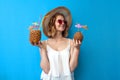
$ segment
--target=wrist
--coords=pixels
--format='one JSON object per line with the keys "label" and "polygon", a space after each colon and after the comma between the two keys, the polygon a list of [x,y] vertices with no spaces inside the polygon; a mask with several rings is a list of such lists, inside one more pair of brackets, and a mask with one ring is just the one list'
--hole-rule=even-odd
{"label": "wrist", "polygon": [[75,53],[79,53],[80,49],[80,47],[74,47],[74,51]]}
{"label": "wrist", "polygon": [[79,46],[73,46],[74,49],[79,49],[81,47]]}

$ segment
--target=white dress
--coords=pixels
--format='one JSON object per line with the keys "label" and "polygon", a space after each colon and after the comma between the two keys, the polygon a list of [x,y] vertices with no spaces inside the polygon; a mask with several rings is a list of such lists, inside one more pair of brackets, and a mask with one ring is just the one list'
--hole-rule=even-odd
{"label": "white dress", "polygon": [[52,48],[48,45],[47,46],[47,53],[50,64],[50,70],[48,74],[47,74],[43,71],[42,70],[41,77],[40,79],[43,80],[74,80],[74,73],[71,73],[70,70],[69,65],[70,51],[70,39],[68,45],[65,49],[64,49],[60,51],[57,51]]}

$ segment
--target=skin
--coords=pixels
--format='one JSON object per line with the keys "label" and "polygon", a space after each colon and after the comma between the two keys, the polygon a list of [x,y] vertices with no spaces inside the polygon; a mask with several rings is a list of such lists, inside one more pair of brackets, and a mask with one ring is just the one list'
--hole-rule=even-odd
{"label": "skin", "polygon": [[[50,65],[49,60],[47,54],[46,46],[47,44],[48,45],[52,48],[57,51],[60,51],[66,48],[68,44],[68,39],[62,36],[62,32],[65,30],[65,26],[64,23],[60,24],[59,24],[57,20],[59,19],[64,20],[64,17],[60,15],[59,14],[56,18],[55,24],[57,32],[55,36],[56,37],[50,38],[48,40],[46,45],[46,43],[45,41],[41,42],[39,40],[39,44],[38,45],[34,44],[35,45],[39,47],[40,47],[40,53],[41,59],[40,66],[47,75],[50,69]],[[73,40],[70,40],[70,58],[69,63],[70,71],[73,72],[77,66],[78,62],[78,54],[79,56],[81,42],[79,40],[78,42]],[[52,45],[55,44],[57,45]]]}

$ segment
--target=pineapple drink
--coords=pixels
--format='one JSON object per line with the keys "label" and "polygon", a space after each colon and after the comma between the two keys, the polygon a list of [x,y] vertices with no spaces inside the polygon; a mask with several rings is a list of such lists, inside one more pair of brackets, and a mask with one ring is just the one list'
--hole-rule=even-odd
{"label": "pineapple drink", "polygon": [[41,36],[41,31],[39,29],[39,24],[37,23],[33,23],[32,27],[31,25],[30,28],[30,32],[29,39],[31,44],[33,45],[34,44],[38,44],[39,40],[40,42]]}

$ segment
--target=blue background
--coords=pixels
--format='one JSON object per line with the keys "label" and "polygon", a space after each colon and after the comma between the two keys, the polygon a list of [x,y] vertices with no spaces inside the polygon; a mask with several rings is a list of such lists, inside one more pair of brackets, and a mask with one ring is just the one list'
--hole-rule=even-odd
{"label": "blue background", "polygon": [[[29,31],[28,29],[32,22],[38,21],[40,14],[44,15],[49,11],[54,8],[58,6],[66,6],[71,11],[73,22],[69,32],[69,36],[68,37],[72,39],[74,34],[77,30],[74,26],[76,23],[87,24],[89,28],[89,30],[81,30],[84,36],[84,40],[81,46],[81,49],[79,59],[79,63],[77,68],[75,71],[75,80],[120,80],[120,30],[120,1],[118,0],[0,0],[0,80],[39,80],[41,69],[39,65],[40,59],[39,51],[37,47],[32,46],[29,42]],[[43,33],[42,36],[42,40],[46,40],[47,38]]]}

